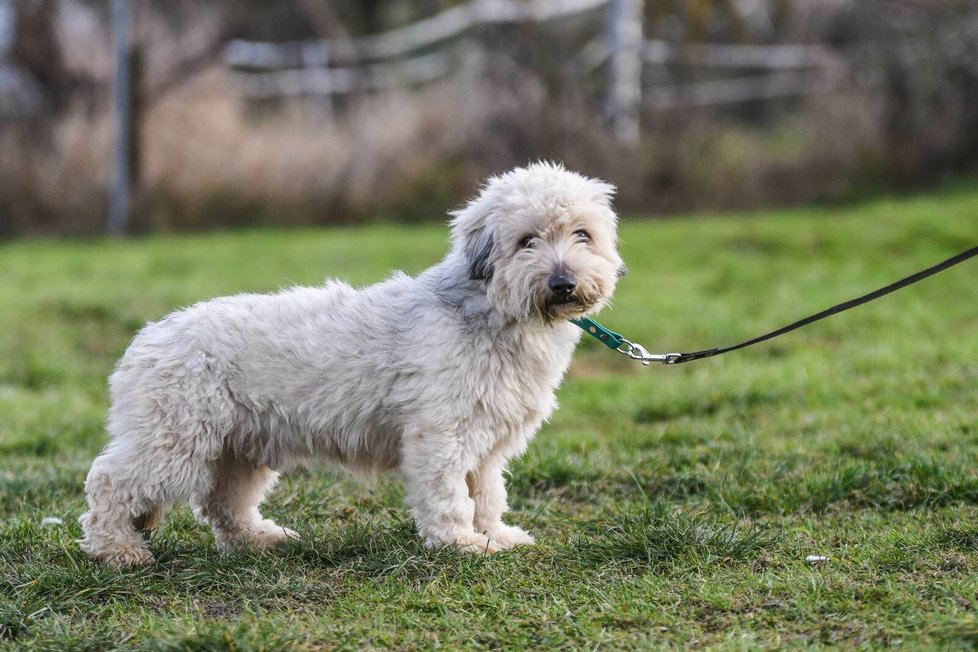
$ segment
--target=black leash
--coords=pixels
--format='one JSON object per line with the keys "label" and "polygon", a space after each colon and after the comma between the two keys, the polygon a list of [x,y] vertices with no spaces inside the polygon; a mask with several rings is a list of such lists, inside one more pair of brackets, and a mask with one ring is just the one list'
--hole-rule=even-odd
{"label": "black leash", "polygon": [[872,292],[836,305],[775,330],[751,339],[729,346],[684,353],[651,354],[638,344],[631,342],[619,334],[609,330],[589,318],[570,320],[607,346],[646,365],[652,362],[667,364],[678,364],[716,356],[761,343],[836,314],[846,311],[877,299],[948,269],[978,255],[978,245],[935,265]]}

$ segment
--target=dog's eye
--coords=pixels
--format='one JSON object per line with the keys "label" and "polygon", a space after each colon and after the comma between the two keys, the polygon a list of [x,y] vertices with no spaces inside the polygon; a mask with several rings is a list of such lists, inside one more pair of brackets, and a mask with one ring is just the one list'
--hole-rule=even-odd
{"label": "dog's eye", "polygon": [[531,235],[525,235],[518,244],[521,249],[529,249],[535,247],[535,236]]}
{"label": "dog's eye", "polygon": [[591,236],[589,232],[585,230],[581,229],[575,231],[574,235],[578,237],[582,242],[587,243],[591,242]]}

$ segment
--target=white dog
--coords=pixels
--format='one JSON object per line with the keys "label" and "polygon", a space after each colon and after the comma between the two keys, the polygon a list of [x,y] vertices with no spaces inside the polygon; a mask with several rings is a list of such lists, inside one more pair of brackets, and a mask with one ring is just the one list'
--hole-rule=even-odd
{"label": "white dog", "polygon": [[80,518],[85,536],[80,545],[90,556],[116,566],[133,566],[153,559],[141,531],[155,527],[167,505],[189,500],[198,519],[213,527],[219,547],[266,547],[296,533],[262,517],[258,508],[281,470],[315,459],[336,460],[356,470],[399,469],[405,478],[407,500],[425,544],[488,553],[535,541],[526,531],[501,521],[507,506],[503,475],[509,459],[521,452],[556,405],[555,394],[581,332],[566,319],[595,312],[607,304],[624,267],[616,249],[616,217],[610,205],[614,187],[542,162],[489,180],[478,197],[453,214],[451,251],[441,262],[413,278],[397,272],[384,282],[358,290],[335,280],[314,288],[295,288],[271,295],[245,294],[204,301],[146,326],[137,334],[110,378],[109,444],[93,464],[85,485],[90,510]]}

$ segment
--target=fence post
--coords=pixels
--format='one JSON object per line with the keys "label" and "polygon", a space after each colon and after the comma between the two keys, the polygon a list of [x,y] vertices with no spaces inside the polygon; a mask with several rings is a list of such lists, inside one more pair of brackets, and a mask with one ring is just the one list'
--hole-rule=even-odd
{"label": "fence post", "polygon": [[644,4],[643,0],[612,0],[609,7],[608,22],[608,39],[611,50],[609,91],[606,108],[606,113],[616,138],[622,145],[633,146],[638,144],[640,136],[640,111],[642,88],[641,84]]}
{"label": "fence post", "polygon": [[330,77],[330,51],[326,41],[321,41],[316,43],[304,45],[301,49],[302,63],[302,70],[304,75],[313,72],[317,73],[320,82],[327,92],[319,94],[306,94],[305,103],[307,110],[307,116],[321,117],[331,121],[334,115],[332,94],[328,92],[331,88]]}
{"label": "fence post", "polygon": [[114,133],[112,173],[108,221],[108,230],[111,235],[118,236],[123,234],[128,223],[129,213],[130,169],[130,139],[133,134],[132,125],[132,86],[130,76],[132,64],[130,53],[131,47],[129,5],[127,0],[112,0],[112,28],[114,59],[114,70],[112,88],[114,115]]}

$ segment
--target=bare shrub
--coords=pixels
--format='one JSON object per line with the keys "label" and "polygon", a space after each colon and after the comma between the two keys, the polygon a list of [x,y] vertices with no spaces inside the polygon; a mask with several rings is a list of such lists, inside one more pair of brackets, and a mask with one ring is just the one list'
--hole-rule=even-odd
{"label": "bare shrub", "polygon": [[74,107],[65,112],[50,128],[43,138],[30,129],[0,128],[0,234],[37,233],[86,234],[100,230],[104,214],[109,138],[109,125],[104,116],[90,117],[84,110]]}

